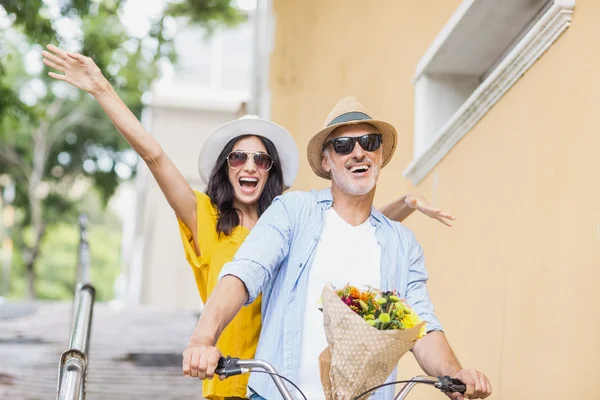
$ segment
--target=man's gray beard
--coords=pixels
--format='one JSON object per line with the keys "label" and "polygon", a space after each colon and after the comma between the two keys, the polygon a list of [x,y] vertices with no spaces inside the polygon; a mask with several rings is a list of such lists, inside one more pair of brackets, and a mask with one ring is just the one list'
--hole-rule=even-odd
{"label": "man's gray beard", "polygon": [[355,184],[348,178],[344,175],[344,171],[339,171],[334,163],[330,161],[331,171],[331,175],[332,179],[336,184],[344,193],[355,196],[359,196],[364,195],[370,192],[376,185],[379,174],[379,167],[375,165],[371,166],[372,171],[372,175],[368,183],[367,187],[363,187]]}

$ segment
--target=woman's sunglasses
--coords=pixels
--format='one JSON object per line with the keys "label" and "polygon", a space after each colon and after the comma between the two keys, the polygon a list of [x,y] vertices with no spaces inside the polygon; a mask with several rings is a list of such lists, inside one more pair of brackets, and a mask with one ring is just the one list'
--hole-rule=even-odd
{"label": "woman's sunglasses", "polygon": [[273,165],[273,161],[270,155],[266,153],[262,152],[251,152],[237,151],[233,151],[227,155],[227,160],[230,168],[235,169],[240,169],[247,163],[249,156],[253,156],[253,160],[256,167],[260,170],[265,172],[270,170]]}
{"label": "woman's sunglasses", "polygon": [[342,155],[350,154],[353,150],[357,141],[365,151],[372,152],[380,148],[382,141],[382,135],[378,133],[372,133],[356,137],[339,137],[326,141],[323,146],[323,150],[330,144],[332,144],[334,150],[337,154]]}

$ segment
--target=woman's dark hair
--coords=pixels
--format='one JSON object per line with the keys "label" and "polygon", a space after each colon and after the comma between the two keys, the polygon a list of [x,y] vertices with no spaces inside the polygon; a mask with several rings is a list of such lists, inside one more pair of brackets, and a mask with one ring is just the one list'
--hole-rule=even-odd
{"label": "woman's dark hair", "polygon": [[235,138],[228,142],[224,147],[218,158],[209,180],[206,193],[217,208],[219,214],[217,222],[217,230],[218,234],[222,233],[229,236],[235,227],[240,224],[240,219],[237,211],[234,207],[235,193],[228,176],[228,169],[227,156],[233,149],[235,143],[244,138],[254,136],[261,140],[273,161],[273,165],[269,172],[269,176],[261,194],[257,201],[258,215],[260,216],[270,205],[276,196],[279,196],[283,190],[283,175],[281,167],[281,163],[275,147],[271,141],[263,137],[256,135],[244,135]]}

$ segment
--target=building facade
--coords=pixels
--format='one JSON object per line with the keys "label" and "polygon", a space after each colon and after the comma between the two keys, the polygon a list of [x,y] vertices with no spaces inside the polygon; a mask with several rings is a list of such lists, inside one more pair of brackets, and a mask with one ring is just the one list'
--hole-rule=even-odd
{"label": "building facade", "polygon": [[[596,338],[600,335],[599,298],[596,290],[600,283],[600,156],[600,114],[597,110],[600,99],[600,2],[589,0],[520,1],[442,0],[364,2],[357,0],[274,0],[275,36],[270,68],[271,118],[291,130],[303,152],[312,134],[319,130],[332,107],[342,96],[355,95],[376,117],[390,121],[398,128],[399,142],[395,156],[381,174],[375,205],[382,205],[407,192],[417,191],[458,217],[451,229],[417,214],[406,221],[423,246],[430,275],[430,293],[448,337],[462,364],[487,372],[494,388],[493,399],[518,399],[600,398],[594,367],[600,354]],[[303,190],[326,187],[330,183],[313,175],[304,155],[294,189]],[[405,378],[421,373],[412,356],[403,358],[398,376]],[[414,399],[434,398],[429,388],[415,389]]]}

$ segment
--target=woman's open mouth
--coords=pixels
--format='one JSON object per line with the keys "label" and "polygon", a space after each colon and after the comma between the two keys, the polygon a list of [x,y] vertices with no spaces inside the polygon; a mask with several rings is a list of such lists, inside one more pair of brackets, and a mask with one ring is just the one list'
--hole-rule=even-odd
{"label": "woman's open mouth", "polygon": [[258,184],[259,179],[254,177],[241,177],[238,181],[241,189],[243,193],[248,194],[252,194],[255,190]]}

